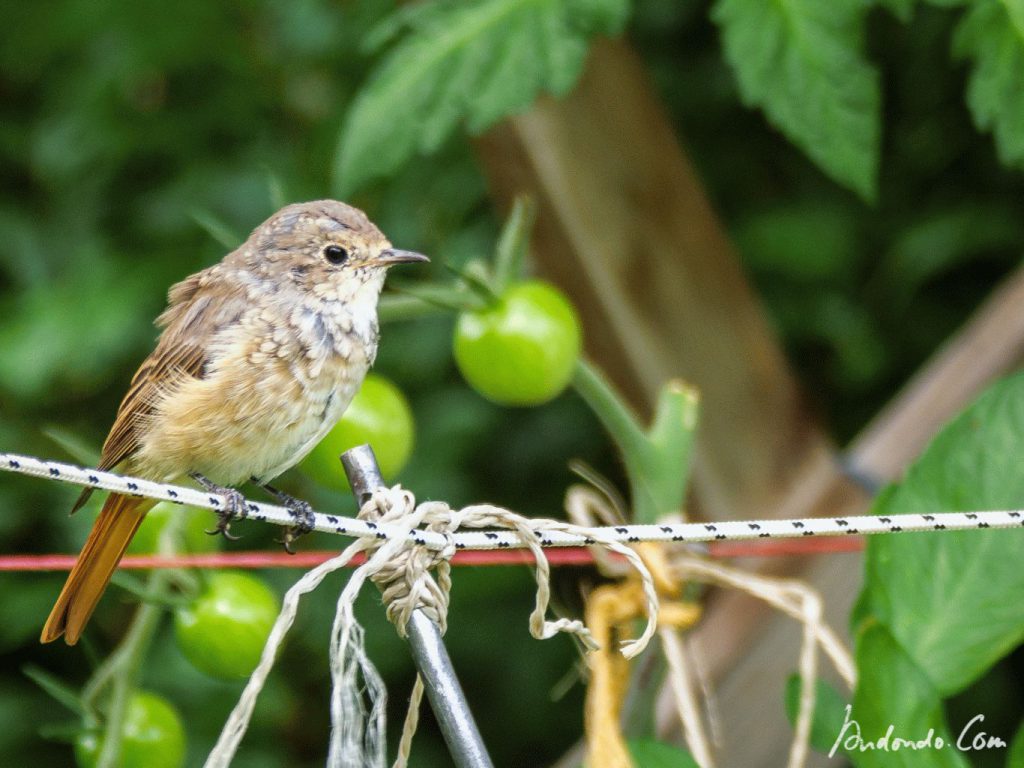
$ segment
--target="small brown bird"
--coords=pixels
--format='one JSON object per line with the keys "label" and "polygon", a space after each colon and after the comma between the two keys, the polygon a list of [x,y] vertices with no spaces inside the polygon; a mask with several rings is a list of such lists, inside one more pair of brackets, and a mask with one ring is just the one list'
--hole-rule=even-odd
{"label": "small brown bird", "polygon": [[[424,255],[395,249],[363,212],[338,201],[326,200],[287,206],[254,230],[245,243],[218,263],[171,287],[168,306],[156,321],[163,330],[156,347],[136,372],[103,447],[100,467],[170,484],[190,476],[208,490],[226,498],[218,529],[226,534],[229,521],[241,511],[242,495],[229,487],[252,479],[279,497],[296,516],[298,531],[308,526],[309,506],[265,484],[301,460],[339,420],[375,358],[378,339],[377,304],[388,266],[429,260]],[[154,500],[110,493],[40,635],[43,643],[64,635],[69,646],[76,643],[136,530]],[[84,505],[92,489],[85,489],[72,511]]]}

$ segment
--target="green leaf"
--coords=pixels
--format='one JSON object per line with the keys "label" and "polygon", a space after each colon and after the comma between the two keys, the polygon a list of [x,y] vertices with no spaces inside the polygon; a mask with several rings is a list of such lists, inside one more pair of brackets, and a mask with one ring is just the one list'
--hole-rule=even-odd
{"label": "green leaf", "polygon": [[245,239],[231,230],[230,226],[208,211],[196,209],[191,212],[191,218],[215,241],[230,251],[236,249]]}
{"label": "green leaf", "polygon": [[993,132],[999,158],[1005,165],[1024,167],[1024,0],[978,0],[967,12],[955,33],[954,50],[958,56],[974,58],[974,66],[968,81],[966,99],[978,129]]}
{"label": "green leaf", "polygon": [[399,37],[403,32],[416,27],[419,19],[426,17],[435,10],[437,4],[445,0],[435,0],[435,2],[414,2],[401,5],[390,14],[383,18],[370,29],[360,42],[360,49],[364,54],[369,55],[376,53]]}
{"label": "green leaf", "polygon": [[1024,224],[1016,207],[1002,205],[990,199],[974,201],[958,201],[910,222],[892,241],[880,266],[876,280],[886,288],[885,300],[888,306],[904,312],[928,282],[967,264],[973,264],[988,254],[1015,251],[1024,236]]}
{"label": "green leaf", "polygon": [[[889,629],[944,697],[965,688],[1024,639],[1024,569],[1019,564],[1024,547],[1024,529],[904,534],[872,537],[867,547],[865,592],[861,600]],[[1019,374],[995,384],[938,435],[908,473],[904,482],[875,505],[874,512],[881,515],[919,512],[1015,509],[1024,506],[1024,474],[1019,467],[1024,450],[1024,375]]]}
{"label": "green leaf", "polygon": [[0,574],[0,594],[4,595],[5,618],[0,624],[0,654],[5,654],[9,658],[13,658],[12,654],[30,644],[38,642],[40,627],[39,617],[49,611],[63,578],[57,574],[46,574],[5,572]]}
{"label": "green leaf", "polygon": [[41,433],[69,455],[75,461],[88,467],[97,466],[101,453],[99,447],[71,430],[58,425],[48,425],[40,428]]}
{"label": "green leaf", "polygon": [[839,206],[826,201],[810,198],[791,201],[746,215],[739,221],[734,235],[743,255],[744,263],[755,271],[819,287],[851,280],[859,268],[862,257],[858,228],[860,212],[855,204]]}
{"label": "green leaf", "polygon": [[[285,191],[285,185],[281,177],[269,167],[265,168],[269,200],[273,209],[278,210],[284,207],[288,204],[288,196]],[[232,249],[237,246],[226,246]]]}
{"label": "green leaf", "polygon": [[[846,701],[842,695],[827,681],[820,679],[816,681],[816,698],[811,727],[810,742],[815,750],[826,753],[831,749],[844,724]],[[785,712],[791,724],[795,724],[799,705],[801,679],[799,675],[795,674],[788,678],[785,691]]]}
{"label": "green leaf", "polygon": [[878,5],[887,9],[898,19],[904,23],[910,21],[916,4],[916,0],[877,0]]}
{"label": "green leaf", "polygon": [[636,768],[700,768],[689,753],[677,747],[652,740],[630,740],[627,744],[628,749]]}
{"label": "green leaf", "polygon": [[[858,637],[856,658],[859,678],[852,706],[833,738],[836,754],[848,757],[859,768],[967,768],[967,763],[951,744],[949,731],[945,723],[941,699],[925,673],[918,667],[882,625],[873,624]],[[917,748],[895,744],[896,738],[913,742]],[[863,746],[874,742],[874,749]],[[884,749],[878,742],[884,738]]]}
{"label": "green leaf", "polygon": [[836,181],[852,189],[870,202],[876,197],[880,133],[880,92],[877,72],[863,54],[863,29],[867,3],[862,0],[764,2],[760,0],[718,0],[711,14],[721,29],[726,57],[737,76],[741,97],[747,105],[762,107],[768,119]]}
{"label": "green leaf", "polygon": [[[343,198],[371,178],[391,173],[416,152],[431,153],[440,147],[460,122],[477,134],[507,116],[526,109],[543,90],[560,97],[569,91],[579,77],[592,35],[617,33],[624,24],[629,6],[628,0],[469,0],[425,6],[413,14],[402,12],[401,26],[412,26],[381,63],[352,106],[343,129],[335,169],[335,190]],[[394,24],[385,23],[384,40],[396,33]]]}
{"label": "green leaf", "polygon": [[1006,768],[1024,768],[1024,722],[1022,722],[1015,735],[1011,743],[1006,765]]}
{"label": "green leaf", "polygon": [[43,690],[57,701],[75,713],[80,714],[84,712],[78,692],[57,677],[43,669],[34,665],[26,665],[22,670],[23,674],[35,683]]}

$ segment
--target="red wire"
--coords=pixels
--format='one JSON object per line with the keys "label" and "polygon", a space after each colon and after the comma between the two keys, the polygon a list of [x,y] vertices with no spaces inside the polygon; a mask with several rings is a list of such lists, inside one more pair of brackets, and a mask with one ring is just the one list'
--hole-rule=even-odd
{"label": "red wire", "polygon": [[[175,568],[189,567],[204,568],[312,568],[337,555],[334,551],[306,551],[290,555],[285,552],[249,551],[169,556],[145,555],[128,555],[120,562],[120,567],[126,569]],[[845,536],[754,541],[713,542],[708,545],[711,556],[727,558],[824,554],[860,551],[864,545],[862,537]],[[0,572],[69,571],[78,558],[74,555],[48,554],[0,555]],[[534,563],[533,556],[526,550],[469,550],[456,553],[452,561],[453,565],[468,566],[494,566]],[[587,548],[548,548],[546,555],[551,564],[556,566],[591,565],[594,557]],[[366,561],[361,554],[348,564],[354,566]]]}
{"label": "red wire", "polygon": [[726,541],[710,543],[709,547],[711,556],[725,558],[827,554],[858,552],[864,550],[864,538],[860,536],[821,536],[815,537],[750,541]]}

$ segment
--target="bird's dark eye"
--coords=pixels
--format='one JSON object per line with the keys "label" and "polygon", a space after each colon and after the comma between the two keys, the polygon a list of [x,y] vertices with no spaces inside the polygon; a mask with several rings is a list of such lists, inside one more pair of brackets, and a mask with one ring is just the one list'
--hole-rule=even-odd
{"label": "bird's dark eye", "polygon": [[332,244],[325,247],[323,251],[324,257],[332,264],[339,265],[344,263],[349,257],[349,253],[347,249],[341,246]]}

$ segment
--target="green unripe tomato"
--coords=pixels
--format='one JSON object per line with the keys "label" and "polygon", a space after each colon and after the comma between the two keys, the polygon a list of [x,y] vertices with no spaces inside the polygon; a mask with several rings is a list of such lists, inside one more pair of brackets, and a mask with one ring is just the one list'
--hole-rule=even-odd
{"label": "green unripe tomato", "polygon": [[567,298],[553,286],[539,281],[527,281],[511,286],[497,303],[485,309],[461,313],[456,324],[454,340],[454,356],[460,371],[470,385],[485,398],[502,405],[529,406],[542,404],[554,398],[568,386],[580,355],[581,335],[577,313]]}
{"label": "green unripe tomato", "polygon": [[367,375],[362,385],[338,423],[309,454],[300,466],[308,475],[322,485],[343,491],[350,490],[339,460],[341,453],[368,442],[373,449],[384,477],[393,478],[405,465],[412,450],[414,439],[414,422],[411,408],[401,390],[384,377],[372,373]]}
{"label": "green unripe tomato", "polygon": [[183,654],[195,668],[215,678],[231,680],[248,677],[258,664],[262,651],[279,611],[279,602],[273,591],[257,578],[241,572],[224,571],[210,574],[200,595],[188,605],[175,611],[174,620],[176,641]]}
{"label": "green unripe tomato", "polygon": [[167,523],[176,515],[184,516],[181,532],[181,544],[183,552],[193,554],[208,553],[218,551],[221,537],[206,534],[206,530],[213,529],[216,523],[216,517],[208,510],[192,507],[184,507],[161,501],[149,511],[132,540],[127,550],[128,554],[152,554],[158,552],[159,538]]}
{"label": "green unripe tomato", "polygon": [[[129,701],[124,722],[121,759],[118,763],[119,768],[181,768],[185,763],[186,743],[185,732],[179,715],[174,707],[164,698],[152,693],[139,691],[134,694]],[[102,732],[85,731],[76,738],[74,746],[76,761],[80,768],[95,768],[104,740]]]}

